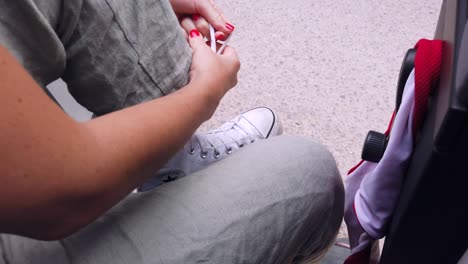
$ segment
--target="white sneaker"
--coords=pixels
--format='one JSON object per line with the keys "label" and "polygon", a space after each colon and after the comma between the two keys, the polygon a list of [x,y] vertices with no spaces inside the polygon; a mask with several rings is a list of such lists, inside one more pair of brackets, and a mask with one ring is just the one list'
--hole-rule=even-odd
{"label": "white sneaker", "polygon": [[258,140],[262,140],[282,134],[282,126],[278,117],[271,109],[264,107],[259,107],[243,113],[214,130],[204,133],[196,133],[191,139],[155,176],[151,178],[138,188],[138,191],[147,191],[165,183],[170,182],[202,169],[212,164],[217,161],[224,159],[237,150]]}

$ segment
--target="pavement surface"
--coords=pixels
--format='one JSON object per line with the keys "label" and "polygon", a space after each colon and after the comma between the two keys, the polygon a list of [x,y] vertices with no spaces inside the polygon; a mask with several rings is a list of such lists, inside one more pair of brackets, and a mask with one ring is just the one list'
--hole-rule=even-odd
{"label": "pavement surface", "polygon": [[[359,161],[364,137],[370,129],[381,131],[385,130],[395,104],[396,85],[403,56],[420,38],[433,38],[442,0],[411,1],[407,0],[396,1],[392,0],[330,0],[289,0],[216,0],[218,4],[237,29],[230,43],[238,51],[242,65],[239,75],[239,84],[226,96],[212,119],[201,127],[202,131],[213,128],[242,112],[258,106],[267,106],[275,110],[283,121],[285,134],[301,135],[326,145],[335,156],[342,175]],[[89,120],[90,114],[74,103],[65,90],[63,82],[58,81],[49,87],[67,111],[78,120]],[[339,237],[345,237],[346,233],[343,227]]]}
{"label": "pavement surface", "polygon": [[396,84],[404,54],[421,38],[433,38],[442,0],[415,1],[405,0],[398,1],[346,0],[321,1],[299,0],[286,1],[280,0],[217,0],[219,4],[237,27],[232,43],[239,53],[242,64],[238,86],[225,98],[212,122],[218,124],[244,110],[261,105],[268,106],[277,111],[284,124],[285,134],[303,135],[326,145],[333,152],[343,176],[360,158],[362,144],[369,129],[385,131],[395,104]]}
{"label": "pavement surface", "polygon": [[[339,0],[328,1],[320,0],[267,0],[216,0],[218,4],[236,27],[231,44],[238,51],[242,65],[239,75],[239,84],[225,97],[214,117],[201,128],[205,130],[216,126],[244,111],[257,106],[267,106],[277,111],[284,124],[285,134],[301,135],[324,144],[334,153],[342,175],[359,160],[363,141],[368,129],[384,131],[393,110],[399,69],[405,52],[421,38],[432,38],[442,0],[411,1]],[[54,83],[51,89],[68,112],[80,120],[86,120],[91,115],[71,101],[65,91],[63,83]]]}

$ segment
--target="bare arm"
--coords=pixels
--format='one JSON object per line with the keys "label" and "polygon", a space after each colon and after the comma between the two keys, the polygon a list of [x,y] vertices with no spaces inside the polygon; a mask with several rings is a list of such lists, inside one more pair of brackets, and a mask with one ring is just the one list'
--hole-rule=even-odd
{"label": "bare arm", "polygon": [[[116,112],[85,123],[76,122],[63,113],[45,94],[25,71],[4,48],[0,47],[0,177],[0,232],[12,233],[40,239],[57,239],[72,233],[97,218],[160,168],[190,137],[199,125],[211,116],[219,101],[230,88],[234,86],[239,65],[235,52],[231,49],[222,56],[213,54],[199,36],[189,39],[194,51],[190,84],[173,94],[147,103]],[[207,73],[217,74],[217,81],[212,81]]]}

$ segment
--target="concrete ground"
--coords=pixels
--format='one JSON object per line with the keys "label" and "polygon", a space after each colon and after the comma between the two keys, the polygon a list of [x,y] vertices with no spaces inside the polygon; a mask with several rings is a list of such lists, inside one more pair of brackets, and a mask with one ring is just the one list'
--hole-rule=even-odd
{"label": "concrete ground", "polygon": [[[435,29],[442,0],[409,1],[384,0],[380,1],[368,0],[289,0],[216,0],[237,29],[231,43],[238,51],[242,64],[238,86],[226,96],[212,120],[206,123],[202,129],[214,127],[242,112],[257,106],[268,106],[277,111],[283,121],[286,134],[301,135],[327,145],[335,156],[342,175],[360,159],[362,143],[368,130],[384,131],[394,107],[397,80],[404,53],[421,38],[432,38]],[[61,84],[54,84],[51,89],[65,105],[66,109],[78,119],[83,120],[89,118],[89,114],[70,102]]]}
{"label": "concrete ground", "polygon": [[396,1],[348,0],[291,0],[216,0],[238,28],[231,44],[238,50],[242,64],[238,85],[224,100],[213,121],[217,124],[240,112],[259,105],[269,106],[278,112],[284,123],[285,133],[302,135],[327,145],[334,154],[343,176],[360,158],[362,144],[369,129],[385,130],[394,107],[397,80],[404,53],[421,38],[433,38],[442,0],[415,1],[405,0]]}
{"label": "concrete ground", "polygon": [[[407,0],[394,1],[390,0],[377,1],[369,0],[291,0],[215,0],[237,29],[231,43],[238,51],[242,64],[238,85],[224,99],[215,115],[202,129],[214,127],[242,112],[257,106],[268,106],[277,111],[283,121],[286,134],[302,135],[327,145],[336,157],[342,175],[359,160],[364,137],[369,129],[384,131],[393,110],[399,69],[405,52],[421,38],[432,38],[442,0],[411,1]],[[89,119],[89,114],[70,101],[61,85],[55,83],[51,89],[72,115],[81,120]]]}

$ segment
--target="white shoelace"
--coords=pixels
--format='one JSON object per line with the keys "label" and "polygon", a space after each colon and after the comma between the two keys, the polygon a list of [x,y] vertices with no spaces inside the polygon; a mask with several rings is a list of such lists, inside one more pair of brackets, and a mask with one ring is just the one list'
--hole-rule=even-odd
{"label": "white shoelace", "polygon": [[202,158],[207,158],[209,148],[214,150],[214,158],[216,159],[220,157],[221,153],[219,148],[224,146],[224,151],[228,154],[232,153],[233,147],[232,143],[235,143],[237,148],[240,148],[247,144],[255,142],[258,133],[252,125],[243,125],[240,123],[242,116],[237,120],[229,121],[219,128],[213,131],[206,133],[195,135],[191,138],[189,151],[191,154],[195,153],[196,146],[201,149],[200,154]]}

